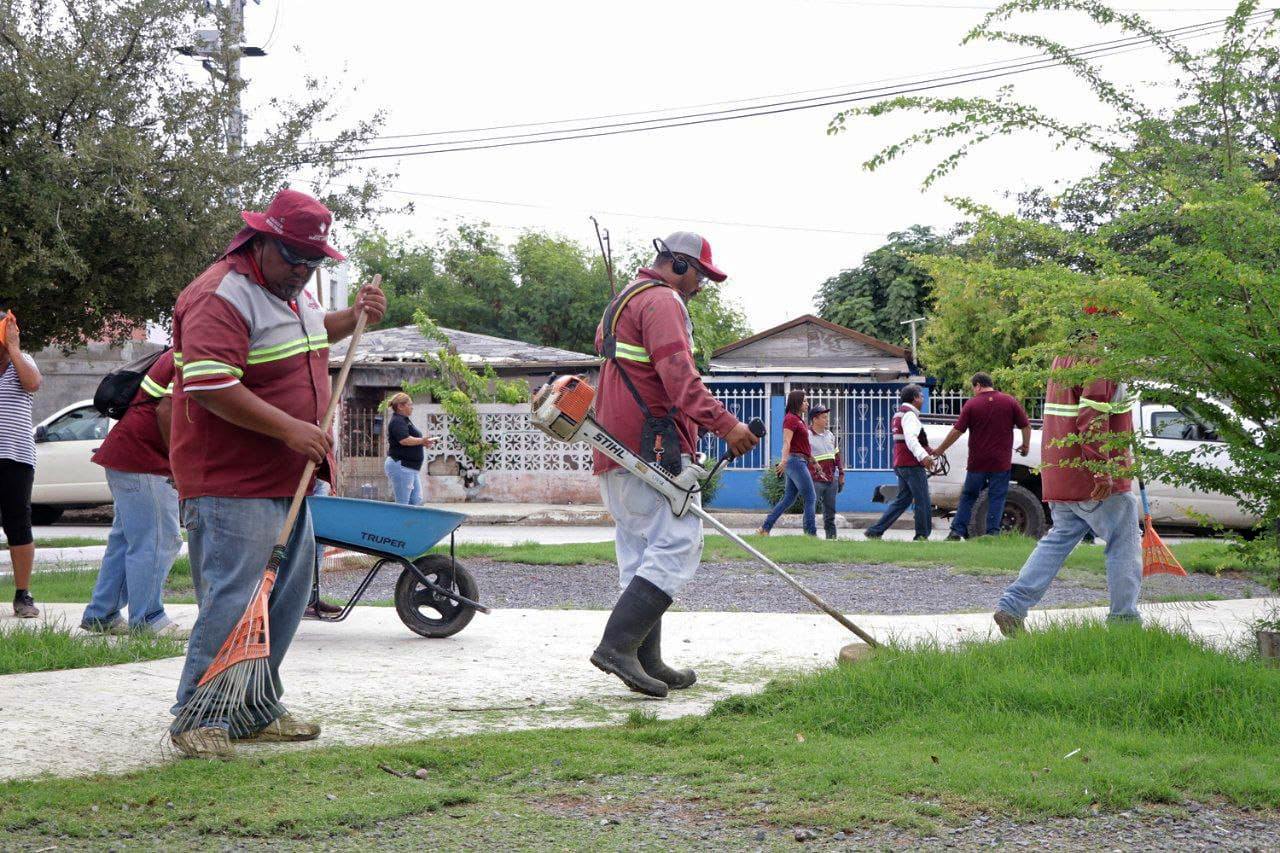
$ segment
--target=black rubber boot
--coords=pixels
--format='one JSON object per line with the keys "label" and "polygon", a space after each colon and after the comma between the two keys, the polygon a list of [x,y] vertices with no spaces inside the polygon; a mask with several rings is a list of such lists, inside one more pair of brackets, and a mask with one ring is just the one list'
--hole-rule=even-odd
{"label": "black rubber boot", "polygon": [[664,663],[661,658],[661,619],[659,619],[638,649],[637,656],[645,672],[650,676],[664,682],[672,689],[682,689],[692,686],[697,680],[696,673],[690,669],[676,670]]}
{"label": "black rubber boot", "polygon": [[639,648],[671,603],[671,598],[652,583],[639,577],[634,577],[615,605],[606,626],[601,642],[591,656],[591,663],[602,671],[615,675],[634,691],[659,698],[667,696],[668,688],[666,683],[647,674],[637,655]]}

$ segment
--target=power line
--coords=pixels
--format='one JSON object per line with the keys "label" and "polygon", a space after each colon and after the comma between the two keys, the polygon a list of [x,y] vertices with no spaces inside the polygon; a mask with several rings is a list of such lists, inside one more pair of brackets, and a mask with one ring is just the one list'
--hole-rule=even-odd
{"label": "power line", "polygon": [[281,12],[284,0],[276,0],[276,7],[270,32],[262,47],[265,52],[274,42],[279,22],[280,22]]}
{"label": "power line", "polygon": [[[674,221],[769,230],[854,236],[883,237],[889,232],[871,232],[820,227],[809,227],[710,219],[670,215],[654,215],[608,210],[594,210],[602,215],[639,219]],[[531,203],[489,199],[395,189],[385,190],[400,195],[511,207],[567,212],[567,208]]]}
{"label": "power line", "polygon": [[[647,115],[655,116],[711,107],[751,104],[804,95],[824,96],[847,95],[850,89],[860,92],[873,84],[903,82],[929,82],[962,72],[976,72],[988,69],[1012,67],[1020,63],[1032,64],[1050,61],[1053,57],[1040,53],[975,64],[950,67],[927,72],[889,77],[819,88],[775,93],[751,97],[698,103],[671,107],[600,114],[573,118],[532,122],[522,122],[463,128],[370,136],[371,141],[451,136],[505,130],[544,127]],[[1128,36],[1081,46],[1072,50],[1083,54],[1114,46],[1119,47],[1150,41],[1144,36]],[[1168,29],[1160,32],[1171,35],[1190,30],[1215,27],[1226,19]],[[330,139],[309,143],[313,145],[335,144],[342,140]],[[424,147],[430,143],[424,143],[420,146],[403,146],[403,148]],[[360,150],[393,150],[389,147],[385,149],[366,148]],[[688,117],[683,115],[670,115],[672,119]]]}
{"label": "power line", "polygon": [[[341,162],[416,156],[472,150],[482,150],[616,135],[721,122],[853,103],[998,78],[1063,65],[1062,61],[1044,54],[1041,59],[1011,64],[984,74],[963,74],[928,80],[890,91],[883,91],[886,87],[749,107],[690,114],[663,119],[654,119],[583,127],[566,130],[497,136],[468,140],[447,140],[436,143],[351,149],[352,156],[336,158]],[[1139,36],[1072,49],[1074,57],[1108,55],[1151,42],[1151,37]],[[1223,23],[1224,19],[1160,31],[1174,41],[1209,33],[1203,31]],[[368,153],[393,149],[403,153]],[[1264,12],[1250,17],[1260,17],[1272,13]]]}

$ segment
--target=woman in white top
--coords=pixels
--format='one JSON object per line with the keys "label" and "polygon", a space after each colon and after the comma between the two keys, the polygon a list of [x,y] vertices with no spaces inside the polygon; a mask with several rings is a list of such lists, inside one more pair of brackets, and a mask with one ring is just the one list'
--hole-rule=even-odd
{"label": "woman in white top", "polygon": [[33,359],[21,351],[19,328],[11,311],[0,317],[0,453],[0,522],[8,542],[16,590],[13,605],[15,615],[22,618],[36,618],[39,614],[29,590],[34,554],[30,501],[35,469],[35,449],[32,428],[32,396],[41,386],[41,375]]}

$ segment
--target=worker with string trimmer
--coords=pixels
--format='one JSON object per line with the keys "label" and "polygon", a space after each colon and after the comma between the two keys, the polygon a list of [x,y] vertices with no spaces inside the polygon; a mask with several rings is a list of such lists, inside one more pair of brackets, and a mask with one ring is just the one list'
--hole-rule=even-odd
{"label": "worker with string trimmer", "polygon": [[[707,279],[722,283],[727,276],[713,264],[710,244],[696,233],[676,232],[665,240],[655,240],[656,259],[610,302],[596,335],[596,348],[604,357],[595,409],[600,425],[628,448],[675,475],[693,463],[699,425],[723,438],[735,454],[748,453],[760,440],[713,396],[702,381],[693,357],[692,325],[685,302],[696,296]],[[597,449],[593,456],[603,501],[616,523],[615,541],[621,593],[591,660],[595,667],[619,677],[631,690],[662,698],[669,690],[688,687],[697,680],[693,671],[671,669],[661,658],[661,619],[673,599],[694,575],[702,558],[702,523],[695,514],[676,515],[659,493]]]}
{"label": "worker with string trimmer", "polygon": [[[327,312],[302,288],[325,259],[344,259],[327,241],[333,216],[320,202],[298,191],[282,190],[263,213],[244,211],[245,225],[218,260],[183,290],[176,303],[173,325],[174,357],[178,370],[173,399],[171,462],[179,494],[199,612],[189,643],[170,732],[173,746],[187,757],[227,759],[233,755],[233,740],[287,741],[317,738],[320,726],[292,716],[281,703],[280,669],[311,592],[315,541],[305,507],[293,525],[290,497],[309,487],[314,464],[321,464],[323,476],[333,440],[321,423],[331,417],[328,347],[383,317],[387,301],[376,283],[361,287],[354,308]],[[252,610],[269,630],[244,630],[245,615]],[[240,636],[257,651],[234,649]]]}

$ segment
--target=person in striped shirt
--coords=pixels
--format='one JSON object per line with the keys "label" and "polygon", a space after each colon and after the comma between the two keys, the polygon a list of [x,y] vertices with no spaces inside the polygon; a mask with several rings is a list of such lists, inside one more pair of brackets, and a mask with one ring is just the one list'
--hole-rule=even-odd
{"label": "person in striped shirt", "polygon": [[42,378],[33,358],[22,351],[18,324],[12,312],[6,311],[0,317],[0,520],[8,542],[15,586],[14,613],[21,618],[36,618],[40,613],[29,590],[35,550],[32,533],[30,504],[36,461],[32,421],[32,395],[41,388]]}

